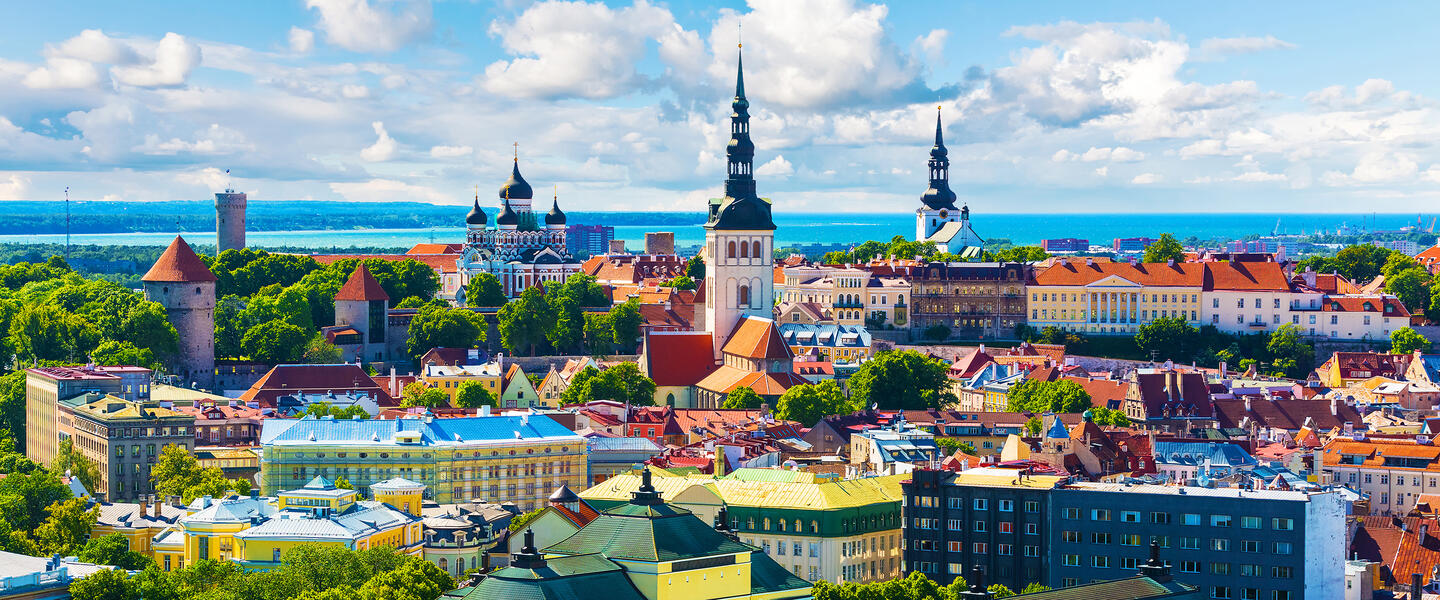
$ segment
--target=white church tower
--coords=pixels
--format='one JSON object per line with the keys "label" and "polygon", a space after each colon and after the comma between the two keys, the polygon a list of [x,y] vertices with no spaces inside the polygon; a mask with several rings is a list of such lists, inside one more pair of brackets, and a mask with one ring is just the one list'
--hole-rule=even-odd
{"label": "white church tower", "polygon": [[774,301],[773,268],[773,238],[775,227],[771,217],[771,202],[757,196],[753,170],[754,147],[749,134],[749,104],[745,97],[743,79],[743,59],[737,66],[736,94],[732,103],[731,138],[727,148],[727,179],[725,183],[726,198],[710,199],[706,227],[706,245],[709,258],[706,271],[705,292],[705,324],[712,337],[716,357],[739,321],[746,316],[772,318]]}
{"label": "white church tower", "polygon": [[934,146],[930,152],[928,164],[930,186],[922,196],[922,206],[916,210],[916,241],[934,241],[940,250],[969,257],[970,253],[978,256],[983,249],[983,241],[970,226],[968,206],[955,207],[956,194],[948,186],[948,171],[949,167],[948,152],[943,143],[942,126],[938,106]]}

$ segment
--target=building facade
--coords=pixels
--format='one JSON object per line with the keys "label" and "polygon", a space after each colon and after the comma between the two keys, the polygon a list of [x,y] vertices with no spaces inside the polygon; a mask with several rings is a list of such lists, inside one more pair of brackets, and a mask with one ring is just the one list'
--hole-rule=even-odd
{"label": "building facade", "polygon": [[154,485],[149,472],[166,446],[178,446],[189,452],[194,448],[193,424],[196,418],[147,402],[137,402],[114,396],[95,393],[60,401],[73,417],[72,441],[75,449],[98,466],[100,480],[96,494],[112,500],[130,500],[155,493]]}
{"label": "building facade", "polygon": [[112,395],[132,401],[149,401],[151,370],[139,367],[117,366],[85,366],[81,367],[37,367],[26,369],[26,399],[25,410],[26,456],[37,462],[48,465],[53,463],[57,453],[59,441],[73,435],[73,415],[62,411],[58,404],[62,400],[93,393]]}
{"label": "building facade", "polygon": [[550,491],[564,483],[581,488],[585,482],[588,447],[584,439],[544,415],[437,418],[428,417],[387,420],[265,420],[261,438],[263,453],[261,487],[267,494],[294,488],[315,477],[345,478],[362,492],[375,483],[399,476],[427,486],[426,496],[442,504],[482,499],[486,501],[512,503],[526,511],[542,506]]}
{"label": "building facade", "polygon": [[231,249],[239,250],[246,248],[246,220],[247,194],[228,188],[222,192],[215,194],[216,223],[217,237],[217,255]]}
{"label": "building facade", "polygon": [[1053,266],[1035,272],[1027,288],[1029,325],[1037,329],[1048,326],[1088,333],[1133,335],[1141,326],[1161,317],[1177,317],[1196,327],[1200,327],[1201,296],[1205,280],[1205,265],[1196,263],[1145,263],[1109,262],[1073,258],[1057,261]]}
{"label": "building facade", "polygon": [[[826,319],[838,324],[880,329],[908,329],[910,325],[908,301],[913,289],[910,280],[894,272],[882,273],[863,265],[805,265],[784,268],[783,283],[777,293],[780,301],[794,306],[813,307],[820,309],[819,315],[810,315],[805,320]],[[799,313],[792,313],[793,322],[799,322],[802,317]]]}
{"label": "building facade", "polygon": [[915,269],[912,282],[912,331],[922,332],[931,327],[942,326],[950,329],[950,337],[966,339],[1009,339],[1015,336],[1016,326],[1026,322],[1026,282],[1031,277],[1032,267],[1021,263],[947,263],[935,262]]}
{"label": "building facade", "polygon": [[610,240],[614,240],[614,226],[596,225],[576,225],[567,225],[567,249],[570,254],[577,257],[602,255],[608,252]]}
{"label": "building facade", "polygon": [[1334,438],[1321,449],[1320,483],[1346,486],[1357,491],[1368,499],[1371,515],[1404,517],[1414,509],[1422,494],[1434,494],[1440,483],[1440,448],[1426,435],[1413,438],[1368,438],[1360,433]]}

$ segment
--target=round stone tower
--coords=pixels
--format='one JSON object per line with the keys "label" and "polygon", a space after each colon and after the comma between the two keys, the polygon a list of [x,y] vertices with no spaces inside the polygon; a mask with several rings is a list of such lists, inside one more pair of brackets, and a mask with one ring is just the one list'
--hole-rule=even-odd
{"label": "round stone tower", "polygon": [[246,245],[246,228],[245,221],[246,217],[247,197],[245,193],[239,193],[227,188],[224,192],[216,193],[216,212],[217,254],[229,249],[243,249]]}
{"label": "round stone tower", "polygon": [[178,235],[142,279],[146,298],[165,307],[169,321],[178,332],[178,345],[176,354],[172,362],[175,374],[183,378],[185,385],[193,383],[205,388],[212,384],[215,364],[214,353],[214,312],[216,304],[216,278],[183,239]]}

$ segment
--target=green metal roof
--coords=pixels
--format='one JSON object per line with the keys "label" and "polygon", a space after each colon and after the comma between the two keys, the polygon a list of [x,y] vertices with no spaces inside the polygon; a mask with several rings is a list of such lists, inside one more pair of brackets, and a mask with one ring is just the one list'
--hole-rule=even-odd
{"label": "green metal roof", "polygon": [[763,594],[786,590],[808,590],[813,588],[813,584],[794,575],[763,552],[757,551],[752,553],[751,570],[751,594]]}
{"label": "green metal roof", "polygon": [[644,596],[636,589],[618,565],[597,554],[584,554],[548,559],[544,567],[533,569],[510,567],[503,568],[488,576],[463,596],[464,600],[581,600],[596,597],[598,592],[608,600],[644,600]]}
{"label": "green metal roof", "polygon": [[1128,578],[1106,581],[1016,596],[1030,600],[1135,600],[1157,598],[1198,598],[1197,587],[1173,581],[1159,582],[1149,577],[1137,576]]}
{"label": "green metal roof", "polygon": [[686,510],[661,504],[646,506],[627,504],[609,510],[566,539],[545,549],[545,553],[576,554],[598,552],[611,559],[657,562],[749,552],[754,548],[735,541],[718,532]]}

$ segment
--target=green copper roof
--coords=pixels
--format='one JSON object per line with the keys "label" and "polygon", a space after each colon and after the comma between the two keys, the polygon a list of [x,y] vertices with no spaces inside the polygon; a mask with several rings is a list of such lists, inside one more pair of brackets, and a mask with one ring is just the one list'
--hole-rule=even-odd
{"label": "green copper roof", "polygon": [[811,589],[814,585],[794,575],[763,552],[757,551],[752,553],[751,570],[751,593],[756,595],[785,590]]}
{"label": "green copper roof", "polygon": [[612,559],[656,562],[749,552],[754,548],[732,540],[715,530],[688,511],[661,504],[645,506],[628,504],[609,510],[568,538],[544,550],[548,554],[574,554],[598,552]]}
{"label": "green copper roof", "polygon": [[1135,576],[1129,578],[1099,582],[1035,593],[1015,596],[1019,598],[1039,600],[1135,600],[1155,598],[1173,598],[1191,597],[1197,589],[1193,586],[1173,581],[1159,582],[1149,577]]}
{"label": "green copper roof", "polygon": [[585,554],[548,559],[544,567],[529,569],[510,567],[503,568],[489,575],[464,596],[464,600],[578,600],[595,597],[600,592],[608,600],[643,600],[644,596],[634,587],[618,565],[597,554]]}

